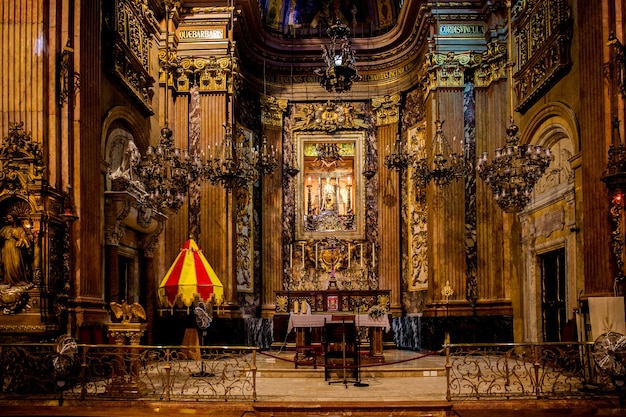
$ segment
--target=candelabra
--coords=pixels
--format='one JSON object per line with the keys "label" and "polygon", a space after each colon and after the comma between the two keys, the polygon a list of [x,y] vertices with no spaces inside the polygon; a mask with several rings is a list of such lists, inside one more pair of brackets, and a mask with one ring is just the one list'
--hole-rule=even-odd
{"label": "candelabra", "polygon": [[497,148],[492,162],[488,164],[488,155],[485,151],[479,158],[477,166],[478,174],[491,188],[498,204],[504,212],[516,212],[521,210],[527,205],[531,198],[533,189],[536,183],[541,177],[552,160],[552,156],[549,148],[544,150],[541,146],[529,144],[519,145],[518,127],[511,118],[511,123],[507,129],[506,144],[504,148]]}
{"label": "candelabra", "polygon": [[413,166],[413,173],[412,178],[419,184],[425,186],[432,180],[436,185],[441,187],[462,176],[466,171],[466,165],[463,156],[453,152],[443,132],[443,120],[435,121],[436,130],[432,145],[433,150],[432,155],[432,160],[428,160],[428,156],[416,160]]}
{"label": "candelabra", "polygon": [[264,135],[263,137],[261,149],[259,153],[258,163],[257,167],[259,172],[265,174],[270,174],[277,168],[278,164],[277,154],[276,150],[273,145],[268,147],[267,143],[267,139]]}
{"label": "candelabra", "polygon": [[160,143],[156,148],[151,146],[147,148],[146,152],[139,163],[138,170],[148,196],[146,196],[156,209],[168,209],[176,211],[180,208],[188,191],[190,166],[192,162],[187,151],[182,152],[179,148],[173,147],[172,131],[166,126],[161,131]]}
{"label": "candelabra", "polygon": [[245,144],[245,136],[241,134],[241,140],[234,143],[232,133],[232,128],[229,123],[224,124],[225,132],[224,138],[222,144],[215,147],[216,151],[214,155],[209,146],[209,156],[206,165],[205,176],[214,185],[220,185],[229,190],[233,188],[246,186],[248,184],[255,181],[258,177],[257,165],[258,161],[258,150]]}
{"label": "candelabra", "polygon": [[391,151],[387,145],[384,164],[387,168],[399,171],[403,171],[411,164],[415,157],[415,151],[410,147],[408,143],[403,144],[400,136],[398,136]]}

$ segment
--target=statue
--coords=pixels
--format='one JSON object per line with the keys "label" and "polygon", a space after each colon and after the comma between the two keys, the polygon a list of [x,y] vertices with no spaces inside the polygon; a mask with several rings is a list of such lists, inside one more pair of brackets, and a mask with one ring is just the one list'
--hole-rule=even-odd
{"label": "statue", "polygon": [[32,235],[12,213],[7,216],[8,224],[0,229],[0,238],[2,245],[0,252],[3,278],[4,283],[10,287],[12,286],[27,285],[30,281],[30,273],[31,269],[30,260],[32,254],[33,240]]}
{"label": "statue", "polygon": [[335,188],[329,181],[328,176],[326,179],[326,183],[323,188],[323,211],[335,211],[335,203],[336,193]]}

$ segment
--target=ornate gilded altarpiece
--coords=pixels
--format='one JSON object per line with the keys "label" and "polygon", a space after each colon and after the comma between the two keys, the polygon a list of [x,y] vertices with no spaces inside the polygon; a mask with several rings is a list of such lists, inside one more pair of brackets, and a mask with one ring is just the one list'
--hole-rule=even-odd
{"label": "ornate gilded altarpiece", "polygon": [[14,123],[9,125],[9,130],[0,147],[0,307],[0,336],[7,334],[27,340],[29,336],[40,339],[45,334],[57,332],[66,325],[70,292],[70,227],[74,218],[70,195],[56,191],[48,185],[45,176],[46,169],[41,144],[33,139],[24,129],[23,123]]}

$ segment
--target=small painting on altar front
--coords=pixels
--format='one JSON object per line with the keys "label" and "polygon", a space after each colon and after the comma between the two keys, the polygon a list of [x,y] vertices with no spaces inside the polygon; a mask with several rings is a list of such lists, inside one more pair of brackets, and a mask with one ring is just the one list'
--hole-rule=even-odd
{"label": "small painting on altar front", "polygon": [[327,298],[327,310],[330,311],[337,311],[338,309],[338,296],[334,295],[329,295]]}
{"label": "small painting on altar front", "polygon": [[363,239],[364,199],[364,188],[361,180],[364,134],[358,132],[332,135],[316,134],[302,134],[296,135],[297,154],[302,168],[297,179],[296,199],[297,205],[297,225],[296,229],[297,239],[323,238],[330,236],[341,238]]}

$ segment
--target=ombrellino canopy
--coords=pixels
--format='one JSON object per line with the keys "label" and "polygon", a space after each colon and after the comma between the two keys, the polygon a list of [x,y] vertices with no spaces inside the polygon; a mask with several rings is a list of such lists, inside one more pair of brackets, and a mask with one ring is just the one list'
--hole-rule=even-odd
{"label": "ombrellino canopy", "polygon": [[196,243],[193,239],[188,239],[181,248],[181,251],[162,280],[158,289],[158,295],[161,305],[165,307],[172,307],[176,305],[190,307],[197,299],[207,303],[214,297],[216,302],[221,302],[223,295],[223,285]]}

